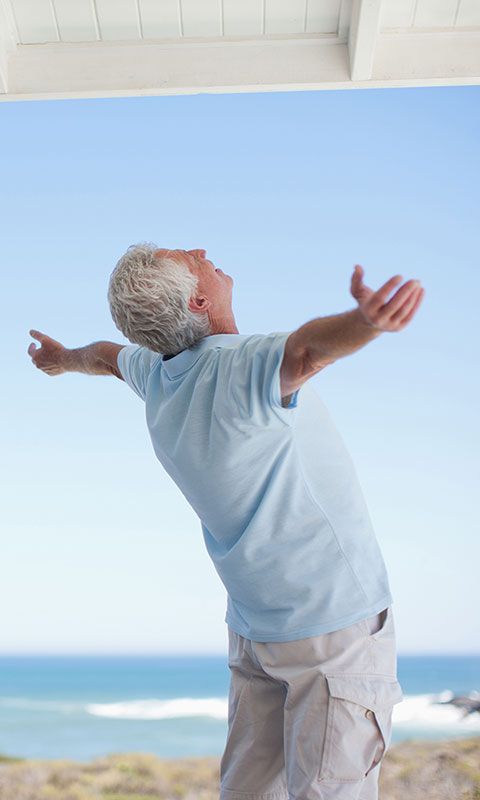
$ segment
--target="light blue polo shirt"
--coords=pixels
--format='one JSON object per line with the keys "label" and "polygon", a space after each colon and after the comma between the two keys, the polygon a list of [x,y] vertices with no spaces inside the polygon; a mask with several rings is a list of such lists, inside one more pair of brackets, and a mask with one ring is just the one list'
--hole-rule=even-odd
{"label": "light blue polo shirt", "polygon": [[136,345],[126,345],[118,354],[118,367],[127,384],[145,401],[146,421],[156,456],[198,515],[207,550],[227,591],[226,623],[238,634],[258,642],[295,640],[340,629],[385,609],[392,601],[386,570],[352,460],[328,410],[308,380],[292,397],[287,409],[281,405],[279,372],[288,331],[263,335],[218,334],[205,337],[200,343],[164,361],[163,356]]}

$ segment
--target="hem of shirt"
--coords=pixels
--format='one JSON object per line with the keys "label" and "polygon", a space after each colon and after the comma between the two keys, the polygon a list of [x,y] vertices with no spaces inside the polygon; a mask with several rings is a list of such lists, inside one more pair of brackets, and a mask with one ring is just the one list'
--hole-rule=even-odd
{"label": "hem of shirt", "polygon": [[264,642],[275,642],[294,641],[299,639],[311,637],[340,630],[382,611],[393,603],[393,599],[391,593],[389,593],[369,607],[353,614],[323,624],[311,626],[293,631],[282,633],[257,633],[253,631],[250,632],[235,623],[227,612],[224,619],[227,625],[236,633],[247,639],[261,643]]}

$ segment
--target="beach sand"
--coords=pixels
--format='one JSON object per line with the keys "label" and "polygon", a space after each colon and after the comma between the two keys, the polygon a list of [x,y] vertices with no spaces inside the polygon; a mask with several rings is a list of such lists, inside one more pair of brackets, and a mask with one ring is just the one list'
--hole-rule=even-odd
{"label": "beach sand", "polygon": [[[137,753],[113,754],[84,763],[66,760],[19,760],[0,757],[0,800],[143,800],[157,798],[164,800],[218,800],[219,772],[219,757],[163,759],[151,754]],[[406,741],[392,746],[385,757],[380,780],[380,800],[480,800],[480,737],[440,742]]]}

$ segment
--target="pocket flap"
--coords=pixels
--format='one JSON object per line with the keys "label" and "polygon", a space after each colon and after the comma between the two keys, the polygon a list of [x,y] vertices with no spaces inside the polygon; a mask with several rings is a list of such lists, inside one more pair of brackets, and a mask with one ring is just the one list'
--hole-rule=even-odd
{"label": "pocket flap", "polygon": [[330,694],[334,697],[346,700],[376,711],[393,706],[403,700],[402,688],[397,680],[375,675],[342,674],[326,675]]}

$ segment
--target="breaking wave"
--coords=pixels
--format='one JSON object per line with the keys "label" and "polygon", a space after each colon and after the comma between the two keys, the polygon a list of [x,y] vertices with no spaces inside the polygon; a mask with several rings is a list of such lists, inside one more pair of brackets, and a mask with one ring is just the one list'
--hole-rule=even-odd
{"label": "breaking wave", "polygon": [[136,719],[149,720],[171,719],[183,717],[211,717],[215,719],[227,719],[228,711],[228,698],[192,698],[186,697],[167,700],[152,699],[138,700],[101,704],[88,704],[86,708],[87,712],[95,716],[123,719]]}
{"label": "breaking wave", "polygon": [[[226,721],[228,717],[228,697],[193,698],[189,697],[180,697],[169,699],[139,699],[100,703],[88,703],[63,700],[35,700],[23,697],[0,697],[0,707],[34,712],[47,712],[61,715],[86,714],[95,717],[124,720],[161,720],[204,717]],[[405,695],[403,701],[395,706],[393,712],[393,726],[398,730],[406,729],[410,731],[421,730],[443,731],[453,735],[463,732],[480,733],[480,712],[475,712],[468,714],[462,709],[446,702],[453,698],[453,693],[446,691],[438,694]],[[477,699],[480,697],[479,693],[471,693],[469,697]]]}

